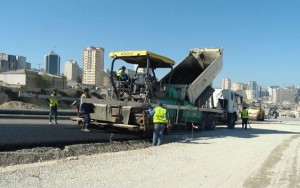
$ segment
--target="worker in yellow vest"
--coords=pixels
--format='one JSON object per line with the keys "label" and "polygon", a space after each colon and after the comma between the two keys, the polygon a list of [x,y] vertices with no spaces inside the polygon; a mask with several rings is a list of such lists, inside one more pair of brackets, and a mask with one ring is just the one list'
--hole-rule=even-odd
{"label": "worker in yellow vest", "polygon": [[153,138],[152,145],[155,146],[160,146],[162,142],[162,139],[165,127],[167,126],[169,117],[169,114],[166,108],[164,108],[162,103],[163,102],[159,101],[159,106],[158,106],[153,109],[152,110],[150,106],[150,115],[153,116],[154,129],[153,132]]}
{"label": "worker in yellow vest", "polygon": [[[58,124],[57,119],[57,112],[59,100],[56,98],[50,98],[49,101],[50,108],[49,119],[49,124],[52,124],[53,115],[54,117],[54,124]],[[55,89],[53,89],[51,94],[49,95],[52,97],[56,97],[57,95],[57,90]]]}
{"label": "worker in yellow vest", "polygon": [[121,67],[121,68],[117,70],[116,74],[119,81],[128,81],[128,75],[124,72],[126,71],[126,67],[124,66]]}
{"label": "worker in yellow vest", "polygon": [[248,111],[244,105],[242,112],[241,113],[242,124],[242,128],[246,128],[244,129],[247,130],[248,116]]}

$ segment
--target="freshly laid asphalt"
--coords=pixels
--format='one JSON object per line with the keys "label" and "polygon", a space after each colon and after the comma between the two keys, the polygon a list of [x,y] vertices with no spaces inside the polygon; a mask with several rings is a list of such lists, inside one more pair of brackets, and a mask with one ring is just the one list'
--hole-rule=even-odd
{"label": "freshly laid asphalt", "polygon": [[48,119],[38,119],[16,118],[0,118],[0,151],[12,151],[20,149],[24,149],[38,147],[59,147],[61,148],[68,145],[87,143],[96,143],[118,141],[136,140],[143,139],[141,136],[135,134],[131,134],[127,131],[121,131],[114,129],[108,129],[104,130],[97,127],[91,127],[89,132],[82,132],[76,121],[74,121],[63,119],[59,119],[58,125],[50,125]]}

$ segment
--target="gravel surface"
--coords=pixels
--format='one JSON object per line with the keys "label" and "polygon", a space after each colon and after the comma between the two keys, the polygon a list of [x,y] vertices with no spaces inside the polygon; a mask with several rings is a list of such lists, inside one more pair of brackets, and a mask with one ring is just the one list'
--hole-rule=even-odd
{"label": "gravel surface", "polygon": [[114,152],[108,152],[91,155],[84,155],[69,157],[63,159],[37,163],[9,166],[0,168],[0,187],[173,187],[254,187],[300,187],[300,121],[295,119],[286,119],[281,122],[276,121],[251,124],[252,129],[246,131],[239,128],[231,130],[220,128],[214,131],[206,131],[192,135],[191,134],[171,135],[164,137],[164,144],[160,147],[149,147],[134,150]]}
{"label": "gravel surface", "polygon": [[110,152],[114,152],[138,149],[145,148],[151,146],[150,141],[140,140],[135,140],[131,141],[118,142],[104,143],[82,144],[79,144],[68,146],[62,149],[58,148],[48,147],[40,147],[36,148],[19,150],[11,152],[0,152],[0,166],[4,167],[5,166],[11,166],[21,164],[41,162],[46,161],[66,158],[70,157],[74,157],[82,155],[88,155],[102,153]]}

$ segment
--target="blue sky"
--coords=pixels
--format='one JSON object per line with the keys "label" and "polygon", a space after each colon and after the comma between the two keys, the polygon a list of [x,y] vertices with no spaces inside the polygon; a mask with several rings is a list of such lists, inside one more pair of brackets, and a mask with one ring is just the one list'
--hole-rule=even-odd
{"label": "blue sky", "polygon": [[248,0],[186,0],[182,1],[166,0],[61,0],[0,0],[1,7],[0,12],[1,23],[0,30],[0,53],[25,56],[32,66],[38,68],[39,64],[44,65],[44,56],[53,49],[61,58],[61,72],[66,61],[72,59],[82,65],[82,49],[88,46],[104,47],[105,51],[105,68],[110,68],[111,58],[107,55],[112,51],[135,50],[145,49],[163,55],[172,59],[177,63],[181,62],[192,48],[219,47],[224,47],[223,69],[214,82],[214,86],[220,86],[222,78],[229,78],[234,82],[240,82],[257,81],[258,85],[265,87],[272,85],[287,86],[300,86],[299,72],[300,16],[300,1],[294,0]]}

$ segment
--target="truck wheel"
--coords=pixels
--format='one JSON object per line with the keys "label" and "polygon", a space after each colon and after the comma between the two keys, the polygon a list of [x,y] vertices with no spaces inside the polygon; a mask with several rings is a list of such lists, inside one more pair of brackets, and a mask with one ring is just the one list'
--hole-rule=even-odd
{"label": "truck wheel", "polygon": [[205,117],[204,121],[205,123],[205,130],[214,130],[216,125],[216,120],[214,116],[210,114],[207,114]]}
{"label": "truck wheel", "polygon": [[235,127],[236,117],[234,114],[228,114],[227,125],[228,129],[233,129]]}

